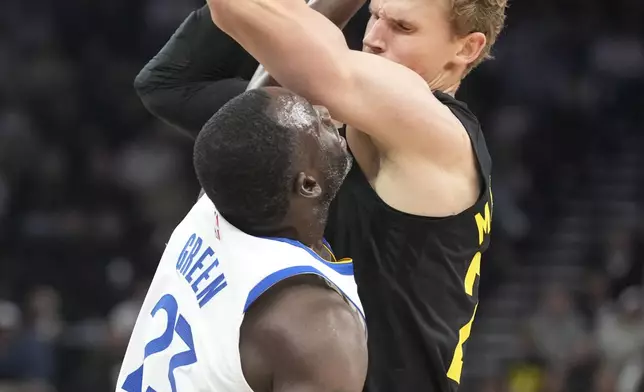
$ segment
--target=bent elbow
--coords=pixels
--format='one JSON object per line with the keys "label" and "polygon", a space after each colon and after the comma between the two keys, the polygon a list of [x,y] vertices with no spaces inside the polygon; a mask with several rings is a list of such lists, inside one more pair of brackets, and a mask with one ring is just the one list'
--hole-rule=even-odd
{"label": "bent elbow", "polygon": [[156,84],[153,81],[153,74],[151,70],[146,65],[137,75],[134,80],[133,86],[137,94],[141,99],[151,91],[153,91]]}
{"label": "bent elbow", "polygon": [[139,73],[134,80],[133,87],[142,103],[147,110],[154,115],[164,120],[170,116],[172,99],[169,99],[168,94],[169,86],[161,82],[161,78],[146,66]]}
{"label": "bent elbow", "polygon": [[145,69],[142,69],[137,75],[134,80],[133,85],[134,88],[136,92],[140,97],[142,93],[143,93],[148,85],[149,79],[147,76],[149,76],[145,73]]}
{"label": "bent elbow", "polygon": [[169,117],[168,109],[166,104],[166,100],[155,93],[142,93],[137,90],[137,93],[143,105],[147,110],[150,113],[156,117],[165,120]]}
{"label": "bent elbow", "polygon": [[149,74],[145,68],[135,77],[134,81],[133,86],[136,93],[143,104],[150,112],[156,115],[158,103],[157,94],[154,93],[154,89]]}
{"label": "bent elbow", "polygon": [[176,127],[176,121],[173,121],[176,116],[174,107],[178,104],[177,93],[172,89],[160,88],[160,86],[152,80],[151,74],[144,69],[136,77],[133,84],[135,90],[141,102],[148,112],[157,118],[162,120]]}

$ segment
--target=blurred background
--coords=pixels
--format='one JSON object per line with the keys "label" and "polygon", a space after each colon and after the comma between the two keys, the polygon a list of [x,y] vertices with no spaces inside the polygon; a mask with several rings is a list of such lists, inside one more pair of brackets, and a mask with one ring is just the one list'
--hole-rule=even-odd
{"label": "blurred background", "polygon": [[[494,177],[495,215],[491,250],[484,257],[480,307],[466,354],[463,392],[644,392],[644,350],[644,152],[644,0],[525,0],[511,2],[507,26],[494,51],[496,58],[469,75],[458,95],[479,115],[495,164]],[[191,166],[191,141],[153,118],[143,109],[131,85],[140,68],[156,53],[188,13],[203,3],[196,0],[2,0],[0,7],[0,391],[113,392],[116,374],[141,302],[169,234],[195,200],[198,188]]]}

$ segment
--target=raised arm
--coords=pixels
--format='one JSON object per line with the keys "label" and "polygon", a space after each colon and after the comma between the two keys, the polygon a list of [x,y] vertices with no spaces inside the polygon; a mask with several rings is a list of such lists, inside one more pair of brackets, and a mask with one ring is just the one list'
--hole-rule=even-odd
{"label": "raised arm", "polygon": [[293,392],[361,392],[365,381],[367,368],[367,347],[365,330],[358,314],[349,307],[339,294],[317,282],[310,284],[317,277],[303,276],[290,279],[277,285],[264,294],[249,310],[242,325],[240,347],[242,367],[245,378],[254,391]]}
{"label": "raised arm", "polygon": [[245,91],[248,79],[252,76],[258,64],[244,49],[211,22],[209,8],[205,6],[190,14],[162,49],[139,73],[134,84],[137,93],[148,110],[159,118],[188,133],[195,137],[208,119],[222,106],[232,98]]}
{"label": "raised arm", "polygon": [[[207,5],[190,15],[156,56],[144,67],[135,80],[135,88],[147,109],[156,116],[195,137],[205,122],[222,106],[231,99],[246,90],[249,81],[259,63],[238,44],[212,22]],[[312,0],[310,6],[339,26],[345,26],[356,11],[364,4],[365,0]],[[269,77],[258,75],[253,87],[270,84]],[[352,26],[352,32],[357,33],[362,29]],[[365,23],[362,19],[357,23]]]}
{"label": "raised arm", "polygon": [[267,68],[277,81],[314,102],[326,106],[334,118],[351,125],[369,134],[386,148],[416,152],[426,157],[453,159],[455,154],[471,151],[469,141],[460,123],[449,110],[434,97],[427,84],[418,74],[403,66],[375,55],[350,50],[339,29],[317,13],[310,10],[299,0],[209,0],[213,20],[224,31],[230,35]]}

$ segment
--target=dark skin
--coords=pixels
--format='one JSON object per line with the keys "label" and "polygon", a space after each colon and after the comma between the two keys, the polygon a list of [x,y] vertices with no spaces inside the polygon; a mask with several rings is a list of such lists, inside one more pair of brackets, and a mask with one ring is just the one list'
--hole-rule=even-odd
{"label": "dark skin", "polygon": [[242,369],[247,382],[255,392],[362,392],[367,370],[367,354],[366,337],[360,316],[348,306],[340,296],[323,285],[318,278],[311,276],[300,276],[282,282],[261,297],[249,310],[241,327],[240,348]]}
{"label": "dark skin", "polygon": [[[325,16],[336,25],[343,29],[356,13],[366,2],[366,0],[312,0],[307,3],[310,7]],[[268,73],[260,63],[246,89],[247,91],[253,89],[265,87],[274,87],[279,85]],[[308,245],[324,258],[329,260],[333,257],[323,245],[321,240],[318,239],[313,245]],[[328,110],[320,106],[315,109],[321,111],[318,114],[324,122],[333,125]],[[310,180],[304,177],[299,179],[302,185],[295,185],[301,187],[312,187]],[[287,227],[280,230],[282,237],[290,237],[289,233],[293,231]],[[317,232],[311,236],[314,238],[322,238],[324,226],[317,236]],[[199,197],[203,196],[203,190],[199,193]],[[313,189],[309,189],[308,192],[313,192]],[[308,206],[304,205],[300,208],[305,208]],[[298,219],[296,217],[289,220]]]}
{"label": "dark skin", "polygon": [[[364,327],[359,315],[334,291],[318,278],[311,276],[299,276],[287,280],[273,287],[260,297],[247,312],[241,328],[240,345],[241,363],[245,378],[254,392],[362,392],[367,370],[367,348]],[[337,131],[331,123],[326,109],[318,108],[310,124],[319,123],[300,135],[300,144],[307,153],[299,164],[300,170],[294,181],[290,196],[291,208],[284,220],[277,226],[260,228],[269,235],[291,238],[306,244],[327,260],[331,258],[321,243],[327,213],[311,214],[312,208],[319,206],[325,185],[319,170],[322,151],[345,151],[346,146],[336,139]],[[172,114],[165,119],[194,136],[209,117],[233,95],[215,100],[198,100],[199,95],[209,95],[211,90],[219,87],[195,80],[188,86],[176,86],[176,79],[157,77],[160,70],[179,72],[186,63],[164,63],[165,56],[160,56],[147,72],[142,73],[135,83],[137,91],[150,111],[159,115],[172,107]],[[340,26],[345,24],[365,0],[313,0],[310,5]],[[189,102],[190,106],[203,103],[202,116],[191,117],[188,125],[182,105],[163,106],[165,94],[175,94],[178,88],[192,98]],[[231,72],[227,77],[233,78],[240,64],[228,64],[233,52],[244,52],[232,41],[210,49],[216,52],[221,60],[218,66]],[[209,75],[209,69],[200,69],[200,75]],[[152,88],[155,82],[166,88]],[[257,77],[265,78],[260,70]],[[236,83],[232,79],[223,82]]]}
{"label": "dark skin", "polygon": [[[349,21],[365,3],[365,0],[312,0],[307,3],[310,7],[325,16],[337,26],[341,28],[345,27]],[[279,85],[275,79],[271,77],[264,67],[260,64],[249,83],[246,89],[247,91],[252,89]],[[333,256],[323,244],[321,240],[316,240],[310,247],[314,249],[317,253],[327,260],[331,260]],[[320,106],[315,109],[318,110],[318,114],[327,125],[334,126],[327,108]],[[302,177],[298,179],[299,183],[297,187],[304,188],[313,186],[308,179],[304,175],[304,173],[299,173]],[[324,226],[321,232],[313,234],[313,238],[321,238],[324,231]],[[313,192],[310,188],[308,192]],[[302,206],[303,209],[308,206]],[[293,213],[297,214],[297,210]],[[297,216],[292,219],[297,219]]]}
{"label": "dark skin", "polygon": [[[323,254],[325,247],[321,244],[326,223],[328,205],[324,207],[322,200],[327,189],[338,186],[342,179],[330,178],[324,173],[325,159],[330,159],[344,167],[343,163],[348,164],[348,153],[345,140],[339,134],[333,123],[327,110],[321,106],[313,106],[305,100],[280,87],[269,87],[264,89],[274,97],[274,105],[268,108],[271,116],[294,130],[297,138],[296,156],[293,163],[297,172],[289,194],[290,208],[282,221],[276,225],[253,229],[267,236],[290,238],[298,241]],[[285,115],[294,111],[298,112],[295,116]]]}
{"label": "dark skin", "polygon": [[[358,312],[320,278],[312,275],[301,275],[278,283],[261,296],[247,312],[241,327],[240,348],[242,370],[248,383],[255,392],[362,392],[367,370],[367,349],[364,325]],[[312,106],[305,100],[281,88],[271,87],[266,89],[276,102],[268,108],[270,116],[293,130],[297,135],[295,167],[296,172],[289,195],[290,208],[283,220],[275,225],[252,229],[270,236],[290,238],[317,250],[322,248],[321,240],[326,222],[326,211],[323,200],[328,189],[339,185],[342,179],[324,173],[329,155],[341,166],[348,163],[346,145],[333,125],[325,108]]]}

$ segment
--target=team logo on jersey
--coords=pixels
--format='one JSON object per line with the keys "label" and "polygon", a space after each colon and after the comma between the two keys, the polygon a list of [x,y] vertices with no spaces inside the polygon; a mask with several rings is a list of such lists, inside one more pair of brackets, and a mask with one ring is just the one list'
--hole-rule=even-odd
{"label": "team logo on jersey", "polygon": [[221,240],[220,233],[219,214],[218,212],[215,212],[215,235],[218,240]]}

